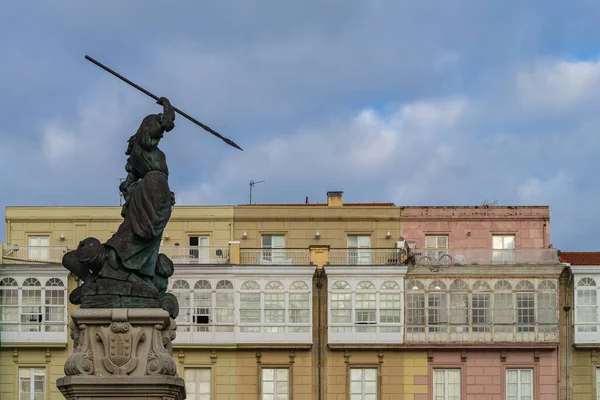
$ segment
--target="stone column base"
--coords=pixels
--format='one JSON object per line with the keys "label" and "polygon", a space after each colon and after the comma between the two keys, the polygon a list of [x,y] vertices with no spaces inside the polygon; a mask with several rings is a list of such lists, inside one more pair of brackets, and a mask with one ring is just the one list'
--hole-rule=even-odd
{"label": "stone column base", "polygon": [[125,400],[129,399],[144,400],[182,400],[186,398],[184,379],[178,377],[161,375],[157,376],[80,376],[67,376],[57,380],[57,386],[67,400]]}

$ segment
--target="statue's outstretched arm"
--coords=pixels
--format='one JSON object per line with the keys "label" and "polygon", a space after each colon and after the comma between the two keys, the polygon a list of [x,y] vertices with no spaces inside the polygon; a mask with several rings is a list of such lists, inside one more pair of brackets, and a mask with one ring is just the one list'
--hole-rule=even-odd
{"label": "statue's outstretched arm", "polygon": [[161,124],[165,131],[169,132],[174,128],[175,112],[172,106],[167,98],[162,97],[156,102],[163,106],[163,110]]}

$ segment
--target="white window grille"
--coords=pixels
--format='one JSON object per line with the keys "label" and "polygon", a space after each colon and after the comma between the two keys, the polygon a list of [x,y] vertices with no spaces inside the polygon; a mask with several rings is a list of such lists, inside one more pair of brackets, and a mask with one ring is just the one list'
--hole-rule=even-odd
{"label": "white window grille", "polygon": [[188,282],[184,280],[176,280],[172,286],[172,291],[178,300],[179,308],[178,325],[178,329],[185,332],[190,330],[190,323],[192,322],[191,313],[191,293],[190,286]]}
{"label": "white window grille", "polygon": [[448,296],[446,284],[440,280],[433,280],[428,287],[428,318],[429,332],[447,332],[448,316]]}
{"label": "white window grille", "polygon": [[556,333],[557,331],[558,318],[557,287],[556,283],[551,280],[543,280],[538,284],[537,299],[537,323],[540,324],[540,330],[549,333]]}
{"label": "white window grille", "polygon": [[348,263],[352,265],[361,264],[371,264],[371,235],[348,235],[347,240],[347,247],[350,249],[348,255]]}
{"label": "white window grille", "polygon": [[262,235],[261,248],[262,246],[262,260],[268,262],[272,262],[277,263],[285,261],[285,235]]}
{"label": "white window grille", "polygon": [[535,318],[535,292],[534,285],[529,281],[523,280],[518,282],[515,288],[516,292],[517,320],[517,328],[518,332],[534,332],[536,319]]}
{"label": "white window grille", "polygon": [[407,293],[406,297],[407,301],[406,308],[407,328],[407,333],[419,333],[425,331],[426,321],[426,315],[425,311],[426,297],[424,285],[421,281],[415,280],[408,280],[406,287]]}
{"label": "white window grille", "polygon": [[449,297],[450,297],[449,308],[449,322],[452,333],[461,333],[469,331],[469,285],[464,280],[458,279],[451,282]]}
{"label": "white window grille", "polygon": [[187,400],[211,400],[212,385],[211,372],[211,368],[184,368],[184,377],[186,390]]}
{"label": "white window grille", "polygon": [[8,277],[0,280],[0,305],[1,303],[0,311],[0,332],[17,332],[19,328],[19,294],[18,285],[15,279]]}
{"label": "white window grille", "polygon": [[45,368],[31,368],[19,367],[19,400],[46,400],[46,372]]}
{"label": "white window grille", "polygon": [[262,368],[261,372],[261,388],[262,400],[288,400],[290,391],[289,372],[289,368]]}
{"label": "white window grille", "polygon": [[350,400],[377,400],[377,391],[378,387],[377,370],[376,368],[350,368]]}
{"label": "white window grille", "polygon": [[533,369],[506,369],[506,388],[507,400],[533,400]]}
{"label": "white window grille", "polygon": [[46,332],[64,332],[64,322],[66,321],[65,308],[66,303],[65,298],[65,287],[63,281],[57,278],[52,278],[47,281],[44,296],[44,303],[45,311],[44,315],[45,329]]}
{"label": "white window grille", "polygon": [[235,311],[235,297],[234,288],[232,282],[228,280],[220,280],[216,285],[214,319],[215,328],[217,332],[233,332],[233,327]]}
{"label": "white window grille", "polygon": [[460,369],[433,369],[433,400],[460,400],[461,396],[460,383]]}
{"label": "white window grille", "polygon": [[472,301],[472,328],[473,332],[484,332],[486,333],[491,332],[492,314],[491,305],[491,290],[489,284],[483,280],[479,280],[473,284]]}
{"label": "white window grille", "polygon": [[333,332],[350,332],[351,330],[350,324],[352,323],[352,294],[350,285],[344,281],[338,281],[333,284],[330,303],[331,317],[331,323],[334,324],[346,325],[344,326],[332,327]]}
{"label": "white window grille", "polygon": [[[375,287],[370,281],[363,281],[357,285],[355,297],[355,324],[368,325],[377,323],[377,307]],[[365,327],[358,330],[362,332],[371,332],[375,330],[372,328]]]}
{"label": "white window grille", "polygon": [[398,324],[398,326],[383,326],[380,328],[382,332],[400,332],[401,328],[399,325],[401,322],[402,309],[401,311],[401,299],[400,286],[395,281],[387,281],[382,284],[379,302],[379,309],[380,317],[379,321],[381,325],[390,324]]}
{"label": "white window grille", "polygon": [[240,324],[249,326],[240,326],[240,332],[260,332],[261,314],[261,300],[260,287],[256,281],[247,281],[242,284],[240,291]]}
{"label": "white window grille", "polygon": [[512,264],[515,260],[515,235],[492,235],[492,262],[502,264],[507,263]]}
{"label": "white window grille", "polygon": [[28,259],[38,261],[50,261],[50,245],[49,236],[28,236],[28,247],[29,245],[28,254]]}
{"label": "white window grille", "polygon": [[576,293],[576,304],[575,323],[577,327],[577,331],[583,333],[596,333],[598,330],[598,288],[595,280],[590,277],[584,277],[577,280]]}
{"label": "white window grille", "polygon": [[448,251],[448,235],[425,235],[426,255],[432,261],[445,261],[445,259],[451,260]]}
{"label": "white window grille", "polygon": [[276,281],[267,282],[264,295],[264,312],[265,332],[285,332],[285,295],[283,283]]}
{"label": "white window grille", "polygon": [[210,324],[212,321],[212,295],[210,282],[206,280],[199,280],[194,284],[193,300],[194,308],[193,306],[192,316],[193,330],[197,332],[206,332],[210,331]]}
{"label": "white window grille", "polygon": [[35,278],[28,278],[23,282],[21,317],[22,331],[27,332],[40,332],[41,324],[43,320],[42,315],[42,293],[40,281]]}
{"label": "white window grille", "polygon": [[189,248],[189,257],[191,263],[208,263],[210,259],[210,236],[191,236],[188,238]]}
{"label": "white window grille", "polygon": [[296,325],[308,325],[310,321],[310,293],[308,285],[304,282],[300,281],[296,281],[290,285],[288,311],[288,321],[290,325],[289,329],[293,332],[309,332],[310,326],[293,326]]}

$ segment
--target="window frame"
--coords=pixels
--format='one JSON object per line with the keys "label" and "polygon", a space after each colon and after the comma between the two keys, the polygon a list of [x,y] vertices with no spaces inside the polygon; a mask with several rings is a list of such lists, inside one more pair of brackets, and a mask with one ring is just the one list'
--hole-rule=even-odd
{"label": "window frame", "polygon": [[[210,263],[210,248],[211,238],[209,234],[188,234],[188,255],[190,263]],[[192,239],[197,239],[197,244],[193,245],[192,243]],[[202,241],[206,241],[206,243],[202,245]]]}
{"label": "window frame", "polygon": [[[371,233],[364,233],[360,234],[353,233],[347,234],[346,238],[348,253],[348,264],[353,265],[367,265],[371,264],[373,240]],[[356,238],[356,245],[350,243],[350,238]],[[362,239],[368,239],[368,245],[360,243]]]}
{"label": "window frame", "polygon": [[196,397],[207,393],[194,393],[194,399],[191,399],[188,391],[187,390],[187,381],[185,378],[186,371],[191,370],[199,371],[200,370],[208,370],[210,379],[209,388],[210,388],[209,399],[212,399],[215,392],[215,386],[214,371],[211,365],[205,365],[185,364],[183,370],[183,379],[186,384],[186,390],[187,398],[191,400],[196,400]]}
{"label": "window frame", "polygon": [[[498,233],[496,234],[492,234],[492,264],[515,264],[515,251],[517,247],[517,237],[516,233]],[[512,240],[512,247],[507,247],[505,240],[509,238],[513,239]],[[496,247],[496,239],[501,239],[501,247]]]}
{"label": "window frame", "polygon": [[449,384],[446,381],[448,374],[448,370],[457,370],[459,379],[458,386],[459,391],[458,400],[464,399],[464,395],[466,392],[466,379],[464,379],[464,366],[461,364],[457,364],[437,363],[433,362],[429,364],[429,387],[431,395],[433,400],[437,400],[438,399],[435,394],[435,370],[442,370],[446,371],[445,375],[444,387],[444,391],[443,400],[451,400],[448,393],[447,389]]}
{"label": "window frame", "polygon": [[516,369],[529,369],[533,371],[532,376],[532,387],[533,393],[532,400],[535,400],[539,394],[536,392],[536,388],[540,387],[539,363],[521,362],[503,363],[502,370],[501,382],[502,388],[502,392],[501,394],[503,399],[507,399],[507,370]]}
{"label": "window frame", "polygon": [[509,393],[508,389],[508,385],[514,383],[508,381],[508,377],[509,371],[517,371],[517,396],[515,400],[523,400],[522,398],[525,394],[521,393],[522,386],[523,382],[521,380],[521,371],[531,371],[531,382],[530,380],[531,391],[529,395],[528,394],[529,400],[535,400],[535,373],[534,368],[530,367],[525,367],[521,366],[517,367],[506,367],[504,370],[504,381],[505,398],[508,400]]}
{"label": "window frame", "polygon": [[[27,235],[28,253],[28,260],[37,261],[50,261],[50,249],[51,245],[50,240],[50,234],[33,234]],[[32,240],[36,240],[36,239],[40,241],[40,244],[43,239],[47,240],[47,245],[39,244],[32,244]]]}
{"label": "window frame", "polygon": [[[293,400],[293,364],[260,364],[258,374],[258,398],[262,399],[264,394],[263,389],[263,385],[264,381],[263,376],[264,370],[269,369],[274,370],[274,378],[277,374],[276,371],[281,369],[289,371],[288,372],[287,378],[288,386],[287,400]],[[274,381],[274,385],[275,391],[273,395],[273,399],[276,400],[277,398],[277,394],[276,390],[277,384],[277,380],[275,377]]]}
{"label": "window frame", "polygon": [[[348,363],[346,369],[346,387],[347,399],[350,400],[352,399],[352,370],[363,370],[361,381],[364,385],[364,371],[367,369],[372,369],[376,371],[376,394],[376,400],[381,398],[382,383],[381,374],[381,368],[380,364],[354,364]],[[361,400],[363,400],[366,395],[363,390],[361,394]]]}
{"label": "window frame", "polygon": [[17,368],[17,386],[18,400],[35,400],[35,391],[30,391],[29,399],[25,398],[21,390],[21,370],[25,370],[29,369],[31,374],[29,379],[31,387],[35,388],[35,379],[34,370],[42,370],[44,373],[43,396],[43,400],[48,400],[48,368],[44,365],[31,365],[27,366],[23,365],[19,365]]}
{"label": "window frame", "polygon": [[[286,233],[261,233],[261,261],[269,263],[280,263],[285,261],[286,237]],[[275,238],[281,239],[282,244],[275,244],[274,241]],[[270,238],[270,245],[265,245],[265,238]]]}

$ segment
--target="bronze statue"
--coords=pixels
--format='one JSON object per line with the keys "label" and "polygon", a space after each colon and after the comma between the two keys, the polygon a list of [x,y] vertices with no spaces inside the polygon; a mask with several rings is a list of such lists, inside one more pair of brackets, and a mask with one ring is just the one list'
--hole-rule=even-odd
{"label": "bronze statue", "polygon": [[168,184],[168,170],[165,154],[157,147],[165,131],[169,132],[174,128],[175,112],[168,99],[161,97],[157,103],[163,106],[163,112],[145,117],[136,133],[129,139],[126,153],[129,157],[126,164],[127,178],[119,187],[125,199],[122,211],[123,220],[116,233],[103,245],[95,237],[81,241],[77,250],[67,253],[62,264],[85,283],[71,293],[70,299],[73,304],[81,304],[82,308],[114,307],[163,307],[175,318],[178,312],[177,301],[173,295],[166,293],[168,279],[173,273],[173,263],[165,254],[159,254],[163,231],[169,220],[174,202],[174,195]]}

